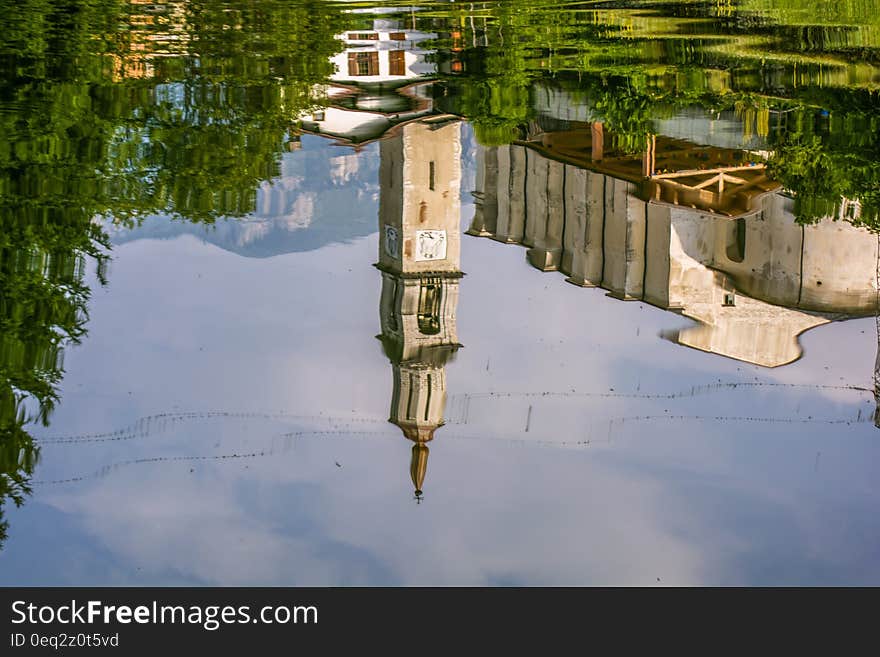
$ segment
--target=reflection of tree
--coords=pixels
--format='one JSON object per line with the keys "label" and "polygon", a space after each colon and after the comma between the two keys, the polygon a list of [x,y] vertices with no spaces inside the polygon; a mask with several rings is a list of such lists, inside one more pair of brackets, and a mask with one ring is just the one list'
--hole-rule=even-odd
{"label": "reflection of tree", "polygon": [[34,446],[33,441],[29,434],[21,429],[21,425],[14,422],[8,427],[5,407],[0,413],[4,414],[2,421],[3,425],[0,429],[2,436],[0,440],[0,548],[1,550],[7,536],[8,524],[4,517],[3,508],[7,500],[11,500],[16,506],[21,506],[27,496],[32,492],[29,481],[38,457],[38,449]]}
{"label": "reflection of tree", "polygon": [[[432,15],[445,17],[453,38],[440,44],[448,49],[457,45],[455,69],[443,83],[448,93],[440,101],[444,108],[469,118],[479,142],[490,147],[519,139],[528,121],[535,116],[535,96],[560,89],[585,119],[602,121],[615,136],[615,147],[628,152],[640,151],[659,119],[670,118],[678,110],[697,105],[713,113],[731,109],[742,122],[744,139],[757,132],[771,154],[771,169],[796,199],[796,211],[802,222],[838,213],[844,199],[860,201],[860,215],[846,217],[870,225],[876,224],[880,199],[880,166],[877,162],[880,104],[873,82],[880,51],[876,17],[856,0],[824,9],[819,18],[810,2],[783,0],[747,0],[740,4],[725,2],[671,5],[660,11],[634,15],[631,9],[603,9],[594,16],[574,4],[568,6],[543,0],[513,0],[509,3],[453,5]],[[680,35],[681,18],[707,19],[689,39]],[[842,23],[859,46],[842,44],[838,35]],[[757,32],[769,37],[759,43],[745,35]],[[854,68],[852,62],[861,60],[867,64]]]}
{"label": "reflection of tree", "polygon": [[137,152],[124,154],[125,160],[114,162],[114,170],[121,170],[131,160],[146,184],[142,192],[150,199],[151,209],[194,220],[211,220],[220,216],[242,216],[254,210],[257,183],[278,175],[278,164],[286,130],[299,114],[322,103],[316,89],[333,71],[329,57],[343,46],[333,38],[338,29],[340,12],[325,2],[241,2],[234,7],[208,2],[189,2],[178,20],[185,25],[189,43],[198,54],[164,59],[157,66],[157,79],[149,81],[147,101],[132,109],[138,118],[124,134],[123,143]]}
{"label": "reflection of tree", "polygon": [[770,162],[771,172],[784,186],[795,193],[795,211],[800,221],[811,222],[828,215],[837,216],[845,199],[858,200],[860,207],[859,213],[844,214],[846,218],[876,229],[880,210],[880,162],[876,156],[880,151],[880,114],[862,109],[848,109],[843,105],[831,112],[802,107],[793,108],[786,118],[786,129],[778,136]]}
{"label": "reflection of tree", "polygon": [[[20,11],[4,0],[0,5],[7,22],[0,47],[4,71],[0,83],[0,241],[0,513],[7,498],[19,506],[30,491],[28,482],[39,453],[25,427],[34,420],[46,423],[57,398],[57,388],[62,376],[62,347],[83,337],[89,288],[84,281],[85,259],[91,257],[103,264],[105,239],[92,216],[107,209],[112,194],[96,172],[103,169],[114,121],[110,111],[100,112],[94,86],[100,68],[88,54],[89,35],[97,26],[94,5],[84,5],[80,13],[70,11],[75,3],[26,2]],[[5,537],[6,523],[0,518],[0,541]]]}
{"label": "reflection of tree", "polygon": [[342,46],[332,36],[339,31],[340,10],[325,2],[172,2],[145,8],[155,14],[143,20],[144,5],[111,0],[0,0],[5,29],[0,36],[0,543],[7,534],[1,506],[8,499],[19,505],[30,491],[29,480],[39,453],[27,429],[30,422],[48,423],[63,373],[63,347],[84,337],[90,291],[85,278],[88,261],[93,262],[102,283],[108,243],[97,217],[134,220],[147,214],[164,213],[196,221],[210,221],[219,216],[239,216],[254,211],[257,183],[276,175],[285,132],[296,116],[320,103],[317,87],[331,72],[330,56]]}

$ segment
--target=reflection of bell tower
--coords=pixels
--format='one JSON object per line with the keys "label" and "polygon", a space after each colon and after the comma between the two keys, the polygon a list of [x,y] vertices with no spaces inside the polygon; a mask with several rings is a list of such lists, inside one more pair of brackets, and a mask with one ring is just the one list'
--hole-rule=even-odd
{"label": "reflection of bell tower", "polygon": [[460,273],[460,126],[458,121],[447,117],[437,117],[406,125],[393,136],[381,142],[380,187],[380,237],[378,269],[383,273],[380,305],[381,339],[393,370],[393,391],[389,421],[400,427],[405,437],[413,441],[411,473],[417,499],[421,498],[429,451],[426,443],[433,439],[435,429],[443,425],[446,399],[445,366],[459,347],[455,319]]}

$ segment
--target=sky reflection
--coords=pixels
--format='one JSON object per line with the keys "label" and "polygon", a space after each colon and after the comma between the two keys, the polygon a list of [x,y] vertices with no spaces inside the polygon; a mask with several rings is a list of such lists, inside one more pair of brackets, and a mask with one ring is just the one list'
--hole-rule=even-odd
{"label": "sky reflection", "polygon": [[[855,320],[823,326],[804,335],[805,357],[786,368],[768,370],[678,346],[658,336],[691,321],[638,302],[626,304],[530,268],[519,249],[473,238],[462,239],[458,336],[464,347],[447,367],[447,424],[436,431],[421,504],[414,502],[409,472],[410,444],[387,419],[392,387],[391,367],[377,340],[381,275],[372,266],[379,246],[376,235],[270,258],[245,258],[187,235],[168,240],[136,239],[116,248],[110,283],[94,296],[88,341],[67,353],[61,406],[43,439],[122,430],[148,415],[167,414],[128,433],[45,445],[32,500],[8,516],[14,529],[0,558],[3,584],[712,584],[877,583],[880,578],[873,549],[880,530],[875,513],[873,395],[836,386],[870,387],[874,320]],[[719,386],[690,394],[692,387],[719,383],[760,385]],[[533,395],[480,396],[492,391]],[[474,208],[462,207],[464,225]],[[778,419],[772,422],[717,417]]]}
{"label": "sky reflection", "polygon": [[0,207],[0,585],[805,585],[880,584],[878,497],[878,301],[877,14],[856,2],[821,17],[799,0],[592,6],[534,0],[497,3],[427,3],[418,11],[349,12],[346,3],[265,1],[211,9],[176,0],[148,9],[138,3],[84,3],[76,21],[43,19],[67,10],[52,1],[12,13],[0,47],[9,75],[0,85]]}

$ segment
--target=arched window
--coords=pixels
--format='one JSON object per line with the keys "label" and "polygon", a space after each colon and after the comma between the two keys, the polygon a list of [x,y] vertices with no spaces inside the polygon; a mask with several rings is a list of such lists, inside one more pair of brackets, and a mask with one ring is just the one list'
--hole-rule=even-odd
{"label": "arched window", "polygon": [[440,317],[442,297],[442,284],[439,277],[426,277],[421,280],[418,309],[418,325],[420,333],[424,335],[437,335],[440,331]]}

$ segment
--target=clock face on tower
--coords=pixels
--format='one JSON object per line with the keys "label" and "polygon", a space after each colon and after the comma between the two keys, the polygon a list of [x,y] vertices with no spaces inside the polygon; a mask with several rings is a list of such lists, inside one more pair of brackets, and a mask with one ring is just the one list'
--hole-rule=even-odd
{"label": "clock face on tower", "polygon": [[442,260],[446,259],[447,243],[446,234],[446,230],[420,230],[416,232],[416,246],[415,261],[421,261]]}

